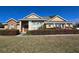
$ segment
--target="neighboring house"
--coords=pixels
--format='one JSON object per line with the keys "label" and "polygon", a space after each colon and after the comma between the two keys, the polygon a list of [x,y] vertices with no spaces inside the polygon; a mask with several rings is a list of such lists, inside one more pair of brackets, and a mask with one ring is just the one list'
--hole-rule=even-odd
{"label": "neighboring house", "polygon": [[4,29],[17,29],[18,22],[14,19],[12,18],[8,20],[6,24],[4,24]]}
{"label": "neighboring house", "polygon": [[4,25],[4,29],[17,29],[21,32],[23,33],[27,32],[28,29],[29,31],[32,30],[37,30],[43,26],[43,25],[47,28],[55,28],[56,27],[64,29],[68,28],[69,29],[73,28],[73,24],[72,23],[67,21],[63,18],[57,15],[52,17],[47,16],[49,17],[42,17],[34,13],[30,13],[32,14],[26,16],[22,19],[19,19],[18,23],[15,19],[12,19],[14,18],[9,19],[7,23]]}

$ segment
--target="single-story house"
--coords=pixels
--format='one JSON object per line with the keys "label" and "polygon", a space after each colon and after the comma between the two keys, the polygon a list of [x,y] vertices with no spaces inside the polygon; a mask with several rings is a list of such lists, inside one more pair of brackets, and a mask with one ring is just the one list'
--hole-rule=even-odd
{"label": "single-story house", "polygon": [[55,28],[56,27],[64,29],[69,28],[69,29],[73,28],[73,26],[72,22],[69,22],[65,20],[65,19],[58,15],[50,17],[48,16],[44,17],[43,15],[43,17],[38,15],[34,13],[32,13],[26,16],[21,19],[19,19],[19,21],[16,20],[12,18],[8,20],[6,24],[4,25],[4,29],[17,29],[22,33],[28,32],[27,31],[27,30],[31,31],[32,30],[37,30],[43,26],[43,25],[47,28]]}

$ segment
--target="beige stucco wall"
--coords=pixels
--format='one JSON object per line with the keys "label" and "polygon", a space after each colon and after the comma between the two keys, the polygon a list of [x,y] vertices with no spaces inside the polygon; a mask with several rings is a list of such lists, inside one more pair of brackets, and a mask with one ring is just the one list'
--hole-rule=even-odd
{"label": "beige stucco wall", "polygon": [[20,29],[20,25],[18,23],[17,28],[19,31]]}
{"label": "beige stucco wall", "polygon": [[22,28],[21,32],[24,33],[26,33],[28,29]]}
{"label": "beige stucco wall", "polygon": [[19,23],[19,28],[18,28],[21,33],[21,20]]}
{"label": "beige stucco wall", "polygon": [[46,28],[54,28],[54,25],[48,26],[50,25],[46,24]]}
{"label": "beige stucco wall", "polygon": [[4,25],[4,29],[8,29],[8,25]]}

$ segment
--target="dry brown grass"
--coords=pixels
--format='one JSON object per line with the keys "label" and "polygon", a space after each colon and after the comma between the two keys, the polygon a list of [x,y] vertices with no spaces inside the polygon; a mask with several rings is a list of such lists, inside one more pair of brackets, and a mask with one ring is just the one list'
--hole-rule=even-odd
{"label": "dry brown grass", "polygon": [[68,52],[68,53],[72,52],[76,53],[74,52],[79,52],[79,36],[26,36],[22,37],[10,36],[0,36],[0,52],[6,52],[4,53],[8,52],[12,53],[10,52],[18,52],[16,53],[21,52],[28,52],[32,53],[30,52],[39,53],[45,53],[43,52],[47,53],[58,52],[58,53],[62,52],[60,53]]}

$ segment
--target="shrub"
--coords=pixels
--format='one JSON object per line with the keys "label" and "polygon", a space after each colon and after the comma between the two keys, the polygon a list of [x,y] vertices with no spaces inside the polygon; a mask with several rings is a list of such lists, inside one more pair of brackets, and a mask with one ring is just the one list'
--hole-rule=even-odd
{"label": "shrub", "polygon": [[29,31],[25,32],[29,35],[33,34]]}
{"label": "shrub", "polygon": [[29,34],[33,35],[44,35],[57,34],[79,34],[79,30],[73,29],[46,29],[42,30],[38,30],[28,31],[27,34],[31,33]]}
{"label": "shrub", "polygon": [[6,29],[8,30],[0,30],[0,35],[15,35],[19,34],[19,30],[11,29],[12,30]]}

